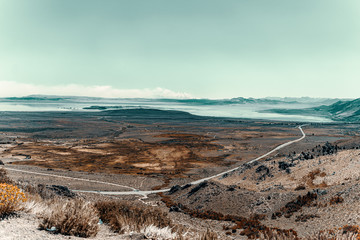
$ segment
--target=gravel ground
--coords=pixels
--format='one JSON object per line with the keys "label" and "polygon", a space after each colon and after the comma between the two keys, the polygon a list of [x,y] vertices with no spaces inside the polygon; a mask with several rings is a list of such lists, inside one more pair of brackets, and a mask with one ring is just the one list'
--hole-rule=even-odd
{"label": "gravel ground", "polygon": [[[33,214],[22,213],[18,216],[5,219],[0,221],[0,239],[5,240],[43,240],[73,239],[84,240],[84,238],[77,237],[71,236],[66,236],[58,234],[52,234],[46,231],[38,229],[39,221]],[[110,231],[108,227],[104,225],[100,225],[99,232],[96,237],[86,239],[100,240],[104,239],[107,240],[107,239],[112,240],[110,239],[124,240],[137,239],[135,235],[119,235]]]}

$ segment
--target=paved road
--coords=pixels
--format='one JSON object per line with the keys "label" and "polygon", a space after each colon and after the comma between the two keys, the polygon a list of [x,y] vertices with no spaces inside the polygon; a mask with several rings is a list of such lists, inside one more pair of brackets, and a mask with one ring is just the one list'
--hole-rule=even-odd
{"label": "paved road", "polygon": [[[118,184],[100,181],[81,178],[77,178],[71,177],[52,174],[42,173],[22,170],[6,167],[7,170],[21,172],[29,174],[48,176],[62,178],[71,180],[82,181],[97,183],[131,189],[133,191],[94,191],[76,190],[72,190],[76,192],[80,192],[97,193],[107,195],[142,195],[145,197],[150,194],[160,193],[169,191],[171,189],[169,188],[159,190],[155,190],[141,191],[132,187]],[[297,126],[303,135],[298,139],[290,141],[281,145],[280,145],[267,153],[254,159],[247,162],[247,164],[251,164],[283,148],[299,141],[303,140],[306,136],[302,128],[302,127],[306,125]],[[237,167],[215,175],[198,180],[188,183],[194,185],[223,175],[237,170],[244,165],[242,165]]]}
{"label": "paved road", "polygon": [[[129,191],[114,192],[106,191],[87,191],[75,190],[78,192],[84,192],[97,193],[107,195],[141,195],[146,196],[150,194],[160,193],[165,192],[167,192],[171,189],[170,188],[158,190],[140,191],[139,190]],[[302,125],[297,128],[301,131],[302,135],[299,139],[293,140],[280,145],[265,154],[247,162],[247,164],[250,164],[260,160],[261,159],[285,147],[302,140],[306,137],[306,135],[302,128],[302,127],[306,125]],[[194,181],[189,183],[189,184],[194,185],[223,175],[237,170],[244,165],[240,166],[220,173],[209,177]]]}

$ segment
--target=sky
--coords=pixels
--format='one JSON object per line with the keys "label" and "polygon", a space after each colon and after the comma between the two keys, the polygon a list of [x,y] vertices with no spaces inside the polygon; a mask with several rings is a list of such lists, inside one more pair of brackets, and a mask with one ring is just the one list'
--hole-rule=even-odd
{"label": "sky", "polygon": [[19,96],[34,94],[72,95],[109,97],[223,98],[242,97],[304,97],[359,98],[360,80],[360,0],[194,0],[4,0],[0,0],[0,97]]}

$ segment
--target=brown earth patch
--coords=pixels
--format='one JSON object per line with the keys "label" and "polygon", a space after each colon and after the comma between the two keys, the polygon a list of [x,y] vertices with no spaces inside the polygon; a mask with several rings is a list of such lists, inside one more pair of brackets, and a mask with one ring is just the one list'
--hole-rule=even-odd
{"label": "brown earth patch", "polygon": [[25,156],[29,156],[30,159],[14,162],[11,164],[32,165],[46,168],[61,169],[66,169],[74,171],[101,172],[121,174],[152,175],[161,175],[167,178],[184,177],[184,173],[194,168],[204,167],[204,165],[212,167],[221,166],[226,166],[230,164],[223,159],[227,156],[220,152],[214,156],[204,156],[199,152],[205,152],[209,150],[216,151],[223,148],[221,145],[212,143],[207,137],[199,135],[183,134],[164,134],[159,136],[168,138],[170,139],[158,142],[146,142],[138,140],[115,140],[104,142],[94,140],[82,141],[78,141],[69,146],[46,142],[31,142],[16,146],[8,150],[8,154]]}

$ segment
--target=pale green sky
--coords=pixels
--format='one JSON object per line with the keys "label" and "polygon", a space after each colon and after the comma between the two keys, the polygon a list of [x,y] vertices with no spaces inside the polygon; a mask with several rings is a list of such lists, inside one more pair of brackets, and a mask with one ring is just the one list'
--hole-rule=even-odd
{"label": "pale green sky", "polygon": [[24,0],[0,0],[0,96],[28,94],[69,94],[92,95],[106,96],[108,91],[112,97],[119,95],[127,97],[136,91],[136,96],[161,96],[162,92],[168,92],[167,97],[189,96],[213,98],[282,96],[342,97],[359,98],[360,78],[360,0],[196,0]]}

